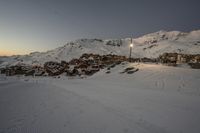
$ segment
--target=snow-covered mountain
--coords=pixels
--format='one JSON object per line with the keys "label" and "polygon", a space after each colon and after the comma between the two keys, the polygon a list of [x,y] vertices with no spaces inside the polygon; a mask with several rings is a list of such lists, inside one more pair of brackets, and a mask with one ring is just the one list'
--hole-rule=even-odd
{"label": "snow-covered mountain", "polygon": [[[21,62],[28,64],[43,64],[47,61],[59,61],[63,60],[68,61],[72,59],[72,58],[76,58],[80,57],[84,53],[89,53],[102,54],[100,55],[107,54],[111,54],[124,55],[128,57],[129,53],[129,45],[131,41],[131,38],[127,38],[125,39],[112,39],[108,40],[94,39],[81,39],[74,41],[66,43],[63,47],[56,48],[56,49],[45,52],[35,52],[28,55],[13,56],[7,57],[0,57],[0,66],[3,67],[7,65],[12,65]],[[165,31],[161,31],[145,35],[141,37],[133,39],[133,43],[134,45],[132,53],[133,57],[144,57],[155,58],[162,54],[166,52],[173,52],[189,54],[200,54],[200,30],[195,30],[197,31],[192,31],[188,33],[185,33],[177,31],[171,31],[169,32]]]}

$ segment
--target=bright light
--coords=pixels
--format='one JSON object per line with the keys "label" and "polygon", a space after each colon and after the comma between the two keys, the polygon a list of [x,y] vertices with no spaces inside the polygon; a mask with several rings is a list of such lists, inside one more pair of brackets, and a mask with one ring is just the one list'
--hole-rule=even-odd
{"label": "bright light", "polygon": [[130,47],[133,47],[133,44],[130,44]]}

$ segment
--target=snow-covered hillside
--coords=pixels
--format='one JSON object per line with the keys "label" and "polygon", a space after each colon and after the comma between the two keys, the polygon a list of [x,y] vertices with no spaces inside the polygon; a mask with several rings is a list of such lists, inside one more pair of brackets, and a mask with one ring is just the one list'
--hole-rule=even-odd
{"label": "snow-covered hillside", "polygon": [[[0,57],[0,65],[1,67],[19,62],[23,62],[29,64],[43,64],[47,61],[59,61],[63,60],[68,61],[74,58],[78,58],[84,53],[108,54],[124,55],[128,57],[129,53],[129,46],[131,39],[127,38],[125,39],[112,40],[90,39],[82,39],[67,43],[62,47],[57,48],[53,50],[45,52],[35,52],[28,55],[15,56],[7,57]],[[196,30],[198,31],[194,31],[187,33],[176,31],[167,32],[165,31],[161,31],[154,33],[148,34],[138,38],[133,39],[134,46],[133,51],[133,57],[145,57],[154,58],[166,52],[173,52],[191,54],[200,54],[200,30]]]}
{"label": "snow-covered hillside", "polygon": [[[4,77],[4,75],[0,75],[0,133],[58,133],[199,133],[200,129],[199,125],[200,121],[200,90],[199,86],[200,78],[200,70],[185,68],[178,68],[152,64],[132,64],[122,64],[112,68],[110,74],[105,74],[106,70],[103,70],[96,74],[86,79],[69,79],[65,76],[58,79],[50,77],[38,77],[34,78],[28,77]],[[126,67],[135,67],[140,70],[133,74],[120,74]]]}

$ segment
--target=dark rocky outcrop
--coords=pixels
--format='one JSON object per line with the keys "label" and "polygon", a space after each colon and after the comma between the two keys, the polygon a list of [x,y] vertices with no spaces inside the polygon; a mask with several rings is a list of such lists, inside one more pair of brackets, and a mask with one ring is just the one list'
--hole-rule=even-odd
{"label": "dark rocky outcrop", "polygon": [[120,72],[120,74],[127,73],[128,74],[132,74],[138,71],[140,69],[133,67],[129,67],[125,69],[123,70],[125,71]]}

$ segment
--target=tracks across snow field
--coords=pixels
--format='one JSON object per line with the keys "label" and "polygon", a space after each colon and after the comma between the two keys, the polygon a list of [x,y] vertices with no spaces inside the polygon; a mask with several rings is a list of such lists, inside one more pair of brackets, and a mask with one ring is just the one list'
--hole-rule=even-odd
{"label": "tracks across snow field", "polygon": [[[200,113],[200,90],[199,92],[200,71],[186,68],[179,68],[150,64],[128,64],[124,66],[118,66],[112,69],[110,74],[105,74],[104,70],[87,79],[71,79],[62,78],[58,79],[48,78],[35,78],[23,79],[0,77],[0,133],[27,133],[46,132],[53,133],[57,132],[62,133],[68,132],[73,133],[130,133],[136,132],[141,133],[159,133],[164,132],[175,133],[180,132],[185,133],[190,132],[195,133],[199,133]],[[130,66],[139,68],[139,70],[133,74],[120,74],[121,71]]]}

